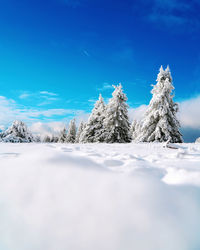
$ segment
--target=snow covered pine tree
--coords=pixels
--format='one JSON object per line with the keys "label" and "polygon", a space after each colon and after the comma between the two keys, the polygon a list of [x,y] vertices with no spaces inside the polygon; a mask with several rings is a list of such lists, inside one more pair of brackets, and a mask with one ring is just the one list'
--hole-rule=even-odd
{"label": "snow covered pine tree", "polygon": [[105,116],[105,105],[102,97],[100,93],[99,98],[95,104],[94,109],[93,107],[92,113],[89,118],[87,123],[80,137],[80,142],[83,143],[102,142],[102,137],[101,135],[103,131],[103,123]]}
{"label": "snow covered pine tree", "polygon": [[128,106],[126,103],[127,99],[126,95],[123,93],[122,86],[120,83],[119,86],[113,86],[115,89],[113,93],[112,94],[113,97],[110,99],[106,109],[104,123],[103,125],[104,129],[102,136],[102,140],[107,143],[124,143],[131,142],[130,125],[129,119],[128,116],[128,109],[127,111]]}
{"label": "snow covered pine tree", "polygon": [[66,143],[67,134],[66,133],[66,128],[64,127],[61,131],[59,137],[58,138],[58,142],[61,143]]}
{"label": "snow covered pine tree", "polygon": [[140,124],[137,120],[133,120],[132,124],[131,125],[130,131],[132,138],[133,141],[135,141],[138,135],[140,128]]}
{"label": "snow covered pine tree", "polygon": [[76,138],[75,142],[78,143],[80,142],[80,137],[85,127],[85,124],[82,120],[81,122],[78,129],[76,136]]}
{"label": "snow covered pine tree", "polygon": [[75,143],[76,135],[76,128],[75,119],[74,119],[70,121],[67,135],[66,140],[67,143]]}
{"label": "snow covered pine tree", "polygon": [[176,117],[176,113],[178,112],[178,105],[173,102],[173,97],[172,92],[174,88],[172,84],[172,79],[170,71],[169,66],[164,70],[161,65],[160,71],[157,77],[157,84],[153,86],[152,92],[153,96],[150,103],[143,120],[142,119],[142,123],[139,136],[136,141],[145,142],[164,142],[168,141],[172,143],[179,143],[183,142],[181,133],[179,131],[180,126],[179,122]]}
{"label": "snow covered pine tree", "polygon": [[29,132],[25,123],[21,121],[16,121],[18,120],[14,121],[12,125],[5,131],[1,133],[1,137],[3,142],[21,143],[26,143],[33,142],[33,137],[31,133]]}

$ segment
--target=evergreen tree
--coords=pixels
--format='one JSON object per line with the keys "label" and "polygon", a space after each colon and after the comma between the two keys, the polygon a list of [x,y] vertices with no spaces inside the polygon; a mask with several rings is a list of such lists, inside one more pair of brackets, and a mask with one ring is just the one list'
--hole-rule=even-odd
{"label": "evergreen tree", "polygon": [[57,143],[59,139],[57,136],[53,135],[51,137],[51,142],[53,143]]}
{"label": "evergreen tree", "polygon": [[19,143],[24,142],[32,142],[34,141],[33,136],[28,130],[28,129],[25,123],[21,121],[16,121],[18,120],[14,121],[12,125],[5,131],[1,133],[1,135],[2,141],[7,142]]}
{"label": "evergreen tree", "polygon": [[102,142],[103,123],[105,116],[105,106],[104,101],[101,95],[100,93],[99,98],[95,104],[95,105],[90,116],[86,125],[82,133],[81,132],[80,141],[81,143],[85,143]]}
{"label": "evergreen tree", "polygon": [[76,135],[76,128],[75,119],[74,119],[70,121],[67,135],[66,140],[67,143],[75,143]]}
{"label": "evergreen tree", "polygon": [[172,92],[174,88],[170,71],[169,66],[164,70],[161,65],[160,71],[157,77],[157,84],[153,86],[152,92],[153,96],[151,100],[142,123],[140,134],[137,140],[141,142],[163,142],[168,141],[174,143],[183,142],[181,133],[179,131],[180,126],[179,122],[176,117],[176,113],[178,112],[178,105],[173,102],[173,97]]}
{"label": "evergreen tree", "polygon": [[75,142],[78,143],[80,142],[80,138],[83,131],[85,127],[85,123],[82,121],[81,122],[78,129],[76,136],[76,138]]}
{"label": "evergreen tree", "polygon": [[61,131],[59,137],[58,138],[58,142],[61,143],[66,143],[67,141],[67,137],[66,128],[64,127]]}
{"label": "evergreen tree", "polygon": [[120,83],[119,86],[114,86],[115,89],[109,102],[106,109],[104,123],[104,130],[102,136],[103,141],[107,143],[126,143],[131,141],[130,126],[130,124],[128,116],[128,109],[127,111],[128,106],[126,103],[127,99],[126,95],[123,93],[122,86]]}
{"label": "evergreen tree", "polygon": [[132,124],[131,125],[130,131],[132,138],[133,141],[135,141],[139,133],[140,125],[140,124],[137,120],[133,120]]}
{"label": "evergreen tree", "polygon": [[40,135],[35,135],[34,138],[34,142],[38,142],[37,143],[41,142],[41,138]]}
{"label": "evergreen tree", "polygon": [[45,135],[44,139],[43,140],[44,143],[50,143],[51,141],[51,137],[49,135]]}

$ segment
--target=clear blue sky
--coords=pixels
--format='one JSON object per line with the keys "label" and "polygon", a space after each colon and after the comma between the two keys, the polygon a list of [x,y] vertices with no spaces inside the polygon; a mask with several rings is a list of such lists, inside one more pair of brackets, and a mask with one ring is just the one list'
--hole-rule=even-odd
{"label": "clear blue sky", "polygon": [[100,91],[106,100],[111,94],[112,90],[109,86],[121,82],[128,97],[130,106],[136,107],[142,104],[148,104],[151,97],[151,84],[155,83],[156,75],[161,64],[165,66],[169,64],[171,69],[175,87],[175,100],[180,101],[197,96],[200,92],[199,76],[200,64],[200,52],[199,48],[200,40],[200,0],[186,1],[174,0],[59,0],[0,0],[0,95],[6,98],[8,102],[14,102],[18,109],[35,109],[39,110],[62,109],[90,111],[94,100],[98,97]]}

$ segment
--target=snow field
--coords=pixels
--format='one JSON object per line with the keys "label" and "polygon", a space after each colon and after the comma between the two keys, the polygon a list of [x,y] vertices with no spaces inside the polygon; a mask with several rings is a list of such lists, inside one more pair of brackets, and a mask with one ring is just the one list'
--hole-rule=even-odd
{"label": "snow field", "polygon": [[62,250],[66,249],[75,250],[130,250],[134,249],[141,250],[195,250],[200,249],[200,163],[200,144],[179,144],[177,149],[163,148],[163,144],[156,143],[142,144],[36,144],[8,144],[0,143],[0,249],[5,250]]}

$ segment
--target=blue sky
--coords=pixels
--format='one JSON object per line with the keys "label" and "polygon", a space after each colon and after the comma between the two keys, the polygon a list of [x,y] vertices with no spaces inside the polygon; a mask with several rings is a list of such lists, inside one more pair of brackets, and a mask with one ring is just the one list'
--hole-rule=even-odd
{"label": "blue sky", "polygon": [[[6,112],[19,112],[24,120],[27,115],[29,122],[40,121],[54,121],[70,118],[75,115],[84,114],[90,111],[94,102],[98,97],[100,91],[106,100],[111,96],[112,90],[111,85],[121,82],[128,97],[130,108],[136,108],[143,104],[148,104],[151,97],[151,84],[155,83],[156,75],[161,64],[165,66],[169,64],[171,69],[175,87],[175,100],[181,102],[198,97],[200,93],[200,52],[199,48],[200,40],[200,0],[194,0],[188,1],[176,0],[65,0],[0,0],[0,104]],[[6,119],[5,113],[0,119],[0,123],[9,122],[14,117],[13,113]]]}

